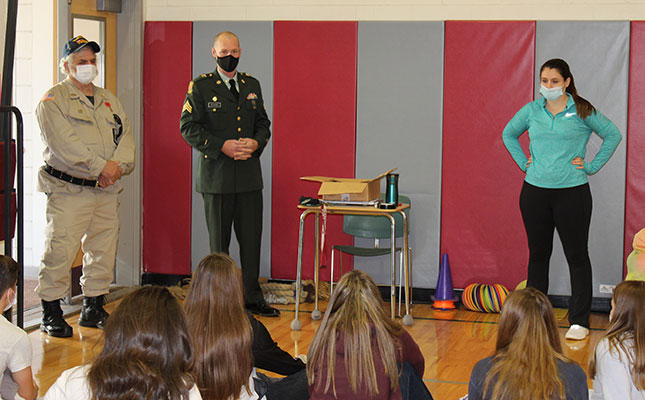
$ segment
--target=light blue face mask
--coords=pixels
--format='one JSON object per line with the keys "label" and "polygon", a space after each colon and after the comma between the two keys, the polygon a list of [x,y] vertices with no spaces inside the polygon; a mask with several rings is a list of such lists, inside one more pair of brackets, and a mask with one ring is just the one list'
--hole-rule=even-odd
{"label": "light blue face mask", "polygon": [[547,88],[544,86],[542,84],[539,92],[543,95],[543,97],[550,101],[554,101],[558,99],[559,97],[563,95],[563,86],[550,88]]}

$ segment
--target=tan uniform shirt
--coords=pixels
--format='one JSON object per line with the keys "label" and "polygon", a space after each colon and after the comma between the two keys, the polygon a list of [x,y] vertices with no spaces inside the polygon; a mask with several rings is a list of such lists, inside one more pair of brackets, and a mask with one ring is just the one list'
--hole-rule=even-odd
{"label": "tan uniform shirt", "polygon": [[[118,99],[108,90],[94,86],[94,105],[68,78],[51,88],[43,97],[35,110],[41,130],[41,136],[46,146],[43,155],[44,161],[55,169],[62,171],[74,177],[97,180],[107,161],[112,160],[118,162],[123,174],[129,173],[134,168],[134,140],[129,121]],[[48,174],[42,167],[39,172],[38,190],[45,193],[60,192],[78,193],[84,187],[63,181]],[[123,188],[119,179],[115,184],[101,190],[108,192],[118,192]]]}

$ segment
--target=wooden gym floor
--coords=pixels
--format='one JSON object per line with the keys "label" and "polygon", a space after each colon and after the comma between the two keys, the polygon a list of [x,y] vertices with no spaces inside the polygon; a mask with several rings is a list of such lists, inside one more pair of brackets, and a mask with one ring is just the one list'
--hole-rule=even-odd
{"label": "wooden gym floor", "polygon": [[[478,360],[492,354],[495,344],[499,314],[486,314],[469,311],[462,308],[454,311],[438,311],[425,304],[415,304],[411,311],[415,320],[413,326],[407,328],[420,347],[425,357],[425,368],[424,381],[436,400],[455,400],[467,393],[471,369]],[[74,337],[66,339],[53,338],[34,330],[30,335],[34,352],[33,371],[39,383],[41,397],[65,369],[90,361],[101,350],[100,331],[96,329],[77,327],[78,314],[67,318],[74,331]],[[285,350],[293,355],[306,354],[312,338],[320,322],[311,320],[312,304],[302,304],[300,317],[302,330],[298,332],[291,332],[290,324],[294,316],[294,305],[278,305],[282,315],[277,318],[258,318],[266,325],[274,339]],[[608,315],[591,314],[591,334],[588,339],[578,342],[563,340],[568,326],[566,319],[559,321],[560,331],[564,346],[565,355],[579,363],[587,373],[589,357],[608,322]],[[107,304],[106,309],[110,312],[116,307],[118,301]],[[325,309],[326,303],[321,303],[321,311]]]}

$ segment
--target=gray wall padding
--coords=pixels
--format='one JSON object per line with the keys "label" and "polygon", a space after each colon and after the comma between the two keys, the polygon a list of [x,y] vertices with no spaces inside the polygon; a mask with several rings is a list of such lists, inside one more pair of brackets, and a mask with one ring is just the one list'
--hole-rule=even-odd
{"label": "gray wall padding", "polygon": [[[610,294],[599,294],[599,284],[616,284],[622,280],[626,151],[630,22],[568,22],[537,22],[536,43],[536,95],[539,96],[539,68],[548,59],[561,58],[569,63],[579,95],[588,100],[601,112],[615,123],[623,135],[623,140],[610,160],[597,174],[589,178],[594,203],[590,233],[589,246],[593,272],[594,297],[610,297]],[[570,295],[570,282],[568,268],[559,238],[556,233],[554,250],[551,262],[549,294]],[[594,133],[588,145],[587,160],[596,155],[602,141]]]}
{"label": "gray wall padding", "polygon": [[[362,22],[358,23],[358,73],[356,178],[369,178],[396,166],[400,175],[399,192],[411,197],[410,244],[413,250],[413,286],[426,288],[435,287],[437,278],[439,261],[441,182],[443,62],[444,23],[439,22]],[[380,284],[390,284],[389,256],[374,258],[355,257],[355,268],[365,270]],[[355,244],[361,246],[373,246],[373,240],[356,239]],[[389,240],[383,240],[380,247],[389,246]]]}
{"label": "gray wall padding", "polygon": [[[273,81],[273,22],[268,21],[254,22],[245,22],[199,21],[193,23],[193,76],[214,71],[217,66],[211,54],[211,49],[214,36],[221,31],[232,31],[239,37],[242,50],[238,71],[247,72],[258,79],[261,84],[265,105],[270,119],[272,119]],[[263,197],[264,201],[263,228],[260,276],[269,277],[271,272],[271,190],[272,140],[265,148],[261,157],[264,185]],[[193,270],[204,256],[210,253],[209,244],[202,198],[201,194],[194,191],[193,182],[192,209],[191,245],[191,264]],[[239,263],[239,248],[234,233],[229,251],[232,257]],[[193,149],[193,171],[196,171],[197,159],[196,151]]]}

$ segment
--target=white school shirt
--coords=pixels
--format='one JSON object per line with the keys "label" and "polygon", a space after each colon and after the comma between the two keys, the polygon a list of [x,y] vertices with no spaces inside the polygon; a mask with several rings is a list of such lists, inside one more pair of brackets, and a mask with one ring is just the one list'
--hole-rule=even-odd
{"label": "white school shirt", "polygon": [[32,347],[27,333],[7,320],[4,316],[0,314],[0,391],[3,397],[13,397],[17,391],[17,385],[12,382],[7,382],[7,380],[12,379],[10,373],[17,372],[31,366],[32,358]]}
{"label": "white school shirt", "polygon": [[[91,365],[82,365],[64,371],[56,381],[49,389],[42,400],[91,400],[89,383],[87,379],[87,374]],[[190,390],[188,400],[201,400],[202,398],[195,384]]]}
{"label": "white school shirt", "polygon": [[[590,394],[590,400],[645,400],[645,390],[638,390],[635,386],[631,377],[628,356],[620,348],[610,351],[608,339],[604,338],[598,344],[595,351],[596,357],[596,375],[593,381],[593,390]],[[627,349],[630,349],[630,342],[626,342]]]}

